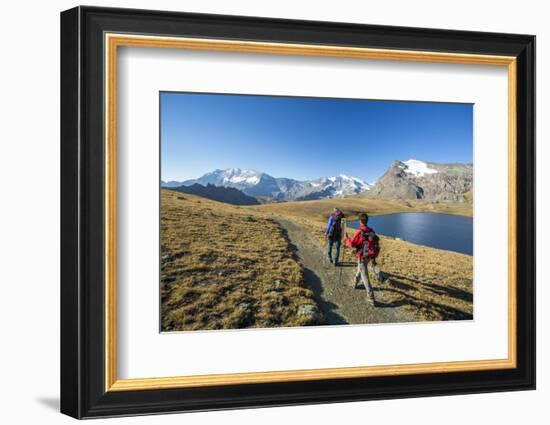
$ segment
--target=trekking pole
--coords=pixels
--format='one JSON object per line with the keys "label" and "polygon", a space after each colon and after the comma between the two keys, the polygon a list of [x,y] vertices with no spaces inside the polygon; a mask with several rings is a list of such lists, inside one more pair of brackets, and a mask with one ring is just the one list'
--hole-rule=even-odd
{"label": "trekking pole", "polygon": [[342,263],[345,263],[346,253],[346,241],[347,223],[347,219],[343,219],[343,229],[344,243],[342,257]]}
{"label": "trekking pole", "polygon": [[345,241],[346,223],[346,218],[342,219],[342,234],[344,237],[344,244],[342,254],[342,261],[340,265],[339,281],[339,285],[337,286],[341,286],[342,274],[343,265],[345,262],[346,245]]}

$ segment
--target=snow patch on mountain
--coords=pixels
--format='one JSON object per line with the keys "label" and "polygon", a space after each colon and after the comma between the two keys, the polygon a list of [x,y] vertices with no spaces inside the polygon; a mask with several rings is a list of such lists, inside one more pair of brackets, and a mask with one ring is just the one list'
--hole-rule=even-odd
{"label": "snow patch on mountain", "polygon": [[260,180],[262,174],[254,170],[241,169],[237,168],[232,168],[224,171],[223,178],[224,183],[242,184],[249,185],[256,185]]}
{"label": "snow patch on mountain", "polygon": [[438,170],[429,167],[427,163],[422,161],[413,159],[410,159],[401,163],[404,165],[404,171],[409,174],[413,175],[416,177],[422,177],[428,174],[438,173]]}

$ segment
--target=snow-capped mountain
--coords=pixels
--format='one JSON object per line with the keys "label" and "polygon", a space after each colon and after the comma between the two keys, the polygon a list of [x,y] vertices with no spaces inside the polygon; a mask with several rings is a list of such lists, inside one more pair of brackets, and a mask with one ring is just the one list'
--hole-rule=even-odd
{"label": "snow-capped mountain", "polygon": [[180,183],[180,185],[189,186],[196,183],[206,186],[208,184],[223,187],[233,187],[241,190],[247,188],[257,185],[261,180],[263,173],[260,173],[254,170],[249,170],[237,168],[231,168],[223,170],[218,169],[212,172],[204,174],[204,175],[197,179],[188,180]]}
{"label": "snow-capped mountain", "polygon": [[325,190],[330,191],[332,197],[348,196],[370,190],[371,185],[358,178],[341,174],[341,175],[333,177],[325,177],[309,182],[315,188],[321,187]]}
{"label": "snow-capped mountain", "polygon": [[469,198],[469,193],[473,187],[473,165],[458,163],[447,164],[422,161],[414,159],[404,161],[394,161],[385,173],[377,182],[368,193],[367,196],[392,199],[425,199],[431,201],[443,201],[462,202]]}
{"label": "snow-capped mountain", "polygon": [[197,179],[180,182],[162,182],[163,187],[189,186],[195,184],[206,186],[210,184],[217,186],[237,188],[247,195],[276,201],[306,200],[347,196],[370,190],[371,185],[357,178],[344,175],[332,177],[323,177],[315,180],[301,181],[288,178],[276,178],[264,173],[253,170],[234,168],[222,170],[216,170],[206,174]]}

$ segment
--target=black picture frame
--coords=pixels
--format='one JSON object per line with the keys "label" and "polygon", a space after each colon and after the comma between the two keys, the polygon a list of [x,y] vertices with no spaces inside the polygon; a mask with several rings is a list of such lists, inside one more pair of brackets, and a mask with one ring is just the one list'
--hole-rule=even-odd
{"label": "black picture frame", "polygon": [[[304,404],[535,389],[535,37],[531,35],[474,32],[229,16],[93,7],[77,7],[61,13],[61,412],[76,418],[82,418]],[[104,175],[105,171],[103,138],[104,134],[104,32],[131,33],[287,43],[295,43],[441,52],[516,56],[517,62],[517,367],[513,369],[289,382],[133,391],[105,392],[104,296]]]}

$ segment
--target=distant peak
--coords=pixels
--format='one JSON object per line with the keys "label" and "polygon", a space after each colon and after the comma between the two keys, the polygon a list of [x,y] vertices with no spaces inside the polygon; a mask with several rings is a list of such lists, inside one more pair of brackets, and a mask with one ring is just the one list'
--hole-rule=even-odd
{"label": "distant peak", "polygon": [[225,183],[240,185],[255,185],[259,183],[261,179],[263,174],[253,170],[244,169],[233,167],[222,171],[219,176],[221,177]]}

